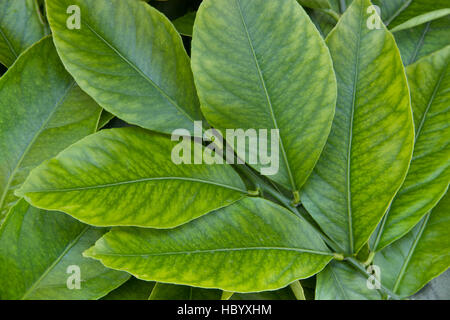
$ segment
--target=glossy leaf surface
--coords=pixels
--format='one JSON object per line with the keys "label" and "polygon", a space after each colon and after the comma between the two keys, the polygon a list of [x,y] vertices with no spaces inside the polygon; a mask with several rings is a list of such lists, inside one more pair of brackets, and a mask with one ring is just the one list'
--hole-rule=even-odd
{"label": "glossy leaf surface", "polygon": [[[58,52],[64,64],[83,90],[95,99],[103,108],[126,121],[159,132],[169,133],[178,128],[192,129],[194,120],[202,120],[190,67],[190,62],[178,33],[168,19],[162,14],[142,1],[102,0],[48,0],[47,5],[48,16]],[[71,4],[80,7],[80,29],[69,29],[66,24],[70,15],[65,12]]]}
{"label": "glossy leaf surface", "polygon": [[412,115],[405,73],[401,59],[393,37],[385,28],[372,30],[367,27],[366,22],[369,16],[366,9],[371,3],[367,0],[356,0],[346,11],[337,26],[329,35],[327,40],[333,59],[338,82],[338,98],[336,114],[330,136],[319,161],[302,192],[302,204],[322,228],[324,232],[339,244],[345,252],[356,253],[365,244],[376,227],[402,183],[407,172],[412,153],[414,134]]}
{"label": "glossy leaf surface", "polygon": [[45,38],[25,52],[0,80],[0,146],[1,153],[0,168],[0,224],[11,207],[18,200],[13,191],[19,188],[31,170],[45,160],[51,158],[68,146],[87,135],[95,132],[97,123],[101,108],[77,86],[71,77],[65,70],[58,57],[51,38]]}
{"label": "glossy leaf surface", "polygon": [[[295,0],[268,1],[261,0],[217,0],[203,2],[197,14],[192,45],[192,64],[203,112],[210,123],[218,129],[233,128],[268,130],[270,136],[270,129],[279,129],[279,170],[269,178],[296,192],[304,183],[316,163],[329,132],[334,113],[336,94],[336,85],[328,50],[319,33],[301,6]],[[250,164],[258,169],[262,167],[260,159],[258,164]],[[272,150],[269,142],[267,149]]]}
{"label": "glossy leaf surface", "polygon": [[175,164],[171,157],[173,147],[177,144],[168,137],[147,131],[140,128],[131,127],[126,128],[103,130],[73,145],[61,153],[57,157],[46,162],[34,170],[18,193],[35,206],[46,209],[63,211],[88,224],[100,226],[125,225],[164,228],[173,227],[189,221],[211,211],[230,204],[244,196],[246,189],[238,174],[228,165],[194,164],[194,158],[191,164]]}
{"label": "glossy leaf surface", "polygon": [[[0,277],[2,281],[0,288],[0,299],[30,299],[34,300],[45,299],[98,299],[125,282],[129,277],[128,273],[107,269],[97,261],[83,257],[82,252],[92,245],[100,237],[105,233],[106,229],[98,229],[85,225],[62,213],[45,211],[34,208],[22,199],[12,210],[6,221],[0,229]],[[77,276],[80,276],[79,289],[77,289]]]}
{"label": "glossy leaf surface", "polygon": [[211,213],[178,228],[169,230],[160,230],[129,228],[115,228],[98,241],[95,246],[85,252],[86,256],[101,260],[104,265],[114,269],[125,269],[140,279],[189,285],[207,288],[218,288],[226,291],[239,292],[249,292],[278,289],[300,278],[306,278],[320,271],[333,257],[318,235],[304,222],[285,209],[266,200],[255,198],[247,198],[229,206]]}

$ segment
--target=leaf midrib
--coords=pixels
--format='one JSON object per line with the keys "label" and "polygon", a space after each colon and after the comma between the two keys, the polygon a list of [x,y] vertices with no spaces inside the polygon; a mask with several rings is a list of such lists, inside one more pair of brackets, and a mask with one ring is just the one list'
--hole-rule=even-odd
{"label": "leaf midrib", "polygon": [[321,255],[329,256],[333,256],[331,252],[318,251],[310,249],[293,248],[285,247],[243,247],[239,248],[227,248],[207,249],[203,250],[183,251],[168,252],[152,253],[129,254],[115,253],[95,253],[95,249],[94,251],[93,258],[95,255],[102,256],[111,256],[134,257],[147,257],[154,256],[177,255],[187,255],[209,253],[223,252],[242,251],[250,251],[265,250],[288,251],[292,251],[302,253],[307,253]]}
{"label": "leaf midrib", "polygon": [[20,166],[28,153],[40,135],[45,129],[53,116],[61,105],[63,104],[70,92],[74,87],[76,83],[72,81],[65,91],[62,97],[57,102],[48,116],[42,124],[25,149],[22,154],[13,170],[9,176],[8,181],[6,185],[3,193],[0,199],[0,214],[1,216],[1,211],[4,207],[4,202],[12,182]]}
{"label": "leaf midrib", "polygon": [[417,246],[422,236],[431,214],[431,212],[429,212],[424,219],[421,225],[416,237],[409,250],[406,258],[398,275],[395,283],[393,288],[393,292],[396,293],[399,286],[406,272],[406,270],[409,264]]}
{"label": "leaf midrib", "polygon": [[[263,74],[261,69],[259,63],[248,28],[243,15],[240,0],[235,0],[241,19],[247,38],[252,54],[256,67],[263,91],[264,91],[270,115],[275,129],[280,131],[276,120],[272,104],[267,88]],[[288,163],[287,155],[285,150],[283,141],[280,134],[279,140],[280,144],[280,148],[287,171],[291,185],[293,189],[292,191],[297,191],[296,183],[293,177],[289,162]]]}
{"label": "leaf midrib", "polygon": [[178,104],[161,88],[153,81],[153,79],[145,73],[127,58],[117,49],[108,41],[91,27],[86,21],[82,20],[82,23],[87,26],[89,30],[112,50],[125,62],[156,89],[160,94],[164,98],[189,120],[194,123],[194,119],[182,108]]}
{"label": "leaf midrib", "polygon": [[424,40],[426,35],[429,31],[431,24],[431,22],[428,22],[422,33],[420,38],[415,47],[414,53],[413,54],[410,59],[409,64],[410,64],[417,60],[416,59],[419,51],[422,48]]}
{"label": "leaf midrib", "polygon": [[172,180],[177,180],[195,182],[209,184],[245,193],[248,191],[230,185],[222,184],[217,182],[206,180],[194,178],[182,177],[151,177],[149,178],[144,178],[132,180],[123,181],[98,185],[68,188],[53,189],[33,190],[27,190],[23,193],[44,193],[61,192],[80,191],[98,189],[112,187],[129,184],[145,182],[151,181]]}
{"label": "leaf midrib", "polygon": [[90,227],[91,226],[86,226],[86,227],[82,229],[80,233],[68,244],[57,258],[53,262],[43,273],[29,288],[21,298],[21,300],[25,300],[39,285],[43,280],[56,266],[64,257],[78,242],[83,235],[87,232]]}

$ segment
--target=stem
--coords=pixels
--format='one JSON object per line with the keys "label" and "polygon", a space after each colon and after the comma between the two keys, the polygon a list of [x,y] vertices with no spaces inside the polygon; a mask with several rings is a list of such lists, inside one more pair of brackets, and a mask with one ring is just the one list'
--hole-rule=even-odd
{"label": "stem", "polygon": [[296,281],[292,283],[291,282],[290,287],[294,294],[297,300],[306,300],[304,293],[304,291],[300,283],[300,281]]}
{"label": "stem", "polygon": [[[350,257],[345,260],[347,261],[352,265],[366,277],[369,278],[371,275],[367,273],[366,269],[361,265],[359,261],[358,261],[354,258],[353,258]],[[381,290],[383,291],[393,299],[396,300],[401,300],[401,298],[396,294],[387,288],[382,284],[380,283]]]}

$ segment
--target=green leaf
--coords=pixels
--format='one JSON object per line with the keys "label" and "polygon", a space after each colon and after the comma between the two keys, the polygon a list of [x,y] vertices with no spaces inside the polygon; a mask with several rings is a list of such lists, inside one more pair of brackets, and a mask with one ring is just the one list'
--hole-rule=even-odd
{"label": "green leaf", "polygon": [[388,25],[403,11],[409,6],[412,0],[374,0],[371,2],[375,5],[379,6],[381,10],[380,14],[382,19],[385,23],[387,25]]}
{"label": "green leaf", "polygon": [[116,289],[110,292],[109,294],[102,298],[102,300],[147,300],[150,295],[155,284],[154,282],[143,281],[132,277],[132,278]]}
{"label": "green leaf", "polygon": [[419,59],[443,48],[450,44],[450,16],[436,20],[414,28],[397,32],[394,34],[396,41],[401,53],[402,59],[405,65],[408,65],[413,63]]}
{"label": "green leaf", "polygon": [[[169,133],[178,128],[193,129],[193,121],[202,119],[188,58],[180,36],[167,18],[160,12],[141,1],[105,0],[47,0],[48,17],[58,52],[64,64],[80,86],[106,110],[128,122],[153,130],[165,133]],[[77,5],[80,9],[81,29],[67,29],[66,21],[69,17],[65,10],[72,5]]]}
{"label": "green leaf", "polygon": [[95,132],[97,123],[101,110],[95,102],[78,87],[60,62],[51,38],[47,37],[26,51],[0,80],[0,146],[1,153],[0,172],[0,223],[5,217],[10,208],[18,200],[13,191],[19,188],[31,170],[43,161],[52,157],[68,146],[87,135]]}
{"label": "green leaf", "polygon": [[114,115],[105,110],[102,110],[97,127],[97,130],[99,130],[106,126],[114,117]]}
{"label": "green leaf", "polygon": [[234,293],[230,300],[296,300],[296,298],[293,293],[291,289],[288,287],[273,291],[268,291],[249,293]]}
{"label": "green leaf", "polygon": [[316,300],[378,300],[382,298],[378,290],[368,288],[367,283],[367,278],[346,263],[333,261],[321,272],[317,275]]}
{"label": "green leaf", "polygon": [[391,32],[396,32],[410,28],[412,28],[427,22],[435,20],[446,16],[450,14],[450,8],[445,8],[447,9],[443,9],[437,10],[420,15],[409,20],[399,25],[392,29],[391,28]]}
{"label": "green leaf", "polygon": [[381,280],[383,284],[397,294],[404,297],[410,296],[416,292],[432,279],[445,271],[450,265],[450,256],[448,250],[448,231],[450,228],[450,218],[449,214],[450,206],[450,197],[447,193],[435,208],[423,218],[423,219],[414,229],[403,238],[387,247],[375,255],[374,264],[379,266],[381,270]]}
{"label": "green leaf", "polygon": [[[17,194],[23,196],[34,206],[45,209],[63,211],[88,224],[99,226],[134,226],[164,228],[170,228],[189,221],[211,211],[230,204],[243,197],[246,192],[244,184],[237,173],[228,165],[195,164],[197,158],[190,164],[175,164],[170,157],[176,142],[171,141],[169,137],[150,132],[136,127],[103,130],[80,141],[62,152],[55,158],[47,161],[33,171]],[[192,150],[197,147],[188,140],[187,144]]]}
{"label": "green leaf", "polygon": [[[203,2],[197,14],[192,45],[192,65],[203,112],[210,123],[224,132],[223,128],[264,129],[279,129],[279,141],[280,161],[278,173],[269,177],[292,191],[296,191],[303,185],[316,163],[330,130],[334,112],[336,93],[336,84],[329,53],[321,36],[301,6],[293,0],[270,1],[262,0],[217,0]],[[251,165],[258,169],[262,167],[261,162]]]}
{"label": "green leaf", "polygon": [[[0,299],[34,299],[95,299],[100,298],[126,281],[129,277],[128,273],[109,270],[97,261],[83,257],[82,252],[92,245],[106,230],[93,228],[78,222],[65,214],[40,210],[32,207],[22,199],[11,209],[11,213],[0,229],[0,278],[2,282],[0,289]],[[70,277],[76,277],[75,267],[77,267],[81,279],[80,288],[69,288],[73,283]]]}
{"label": "green leaf", "polygon": [[316,27],[325,39],[328,34],[335,27],[337,20],[330,15],[320,10],[311,10],[309,14],[310,17]]}
{"label": "green leaf", "polygon": [[333,60],[338,82],[338,98],[336,114],[330,136],[319,161],[303,190],[301,198],[303,205],[325,232],[348,253],[356,253],[365,244],[376,227],[405,178],[412,154],[414,133],[408,86],[403,65],[393,37],[385,28],[370,30],[365,23],[371,14],[365,9],[372,4],[367,0],[355,0],[343,15],[336,28],[329,34],[327,41]]}
{"label": "green leaf", "polygon": [[44,24],[41,19],[40,13],[35,0],[0,0],[0,62],[7,67],[11,66],[20,54],[27,48],[42,38],[46,34]]}
{"label": "green leaf", "polygon": [[193,27],[196,16],[196,12],[195,11],[191,11],[189,12],[183,16],[176,19],[172,22],[175,27],[180,34],[183,35],[192,37]]}
{"label": "green leaf", "polygon": [[450,115],[449,111],[450,99],[450,71],[449,67],[450,57],[450,45],[444,49],[422,59],[414,64],[407,67],[407,73],[411,94],[415,126],[415,143],[413,156],[407,176],[401,188],[397,194],[381,224],[381,228],[373,246],[373,250],[379,250],[398,239],[412,229],[422,218],[425,214],[435,206],[446,192],[450,179],[450,145],[449,141],[450,133]]}
{"label": "green leaf", "polygon": [[162,283],[157,283],[151,293],[149,300],[220,300],[222,293],[223,292],[219,290],[198,288],[187,286],[178,285]]}
{"label": "green leaf", "polygon": [[329,1],[330,0],[297,0],[301,5],[312,8],[321,9],[331,9],[332,7]]}
{"label": "green leaf", "polygon": [[447,271],[443,273],[438,277],[434,279],[430,282],[422,289],[418,293],[411,297],[412,300],[450,300],[450,292],[448,288],[450,287],[450,269],[447,269]]}
{"label": "green leaf", "polygon": [[332,259],[332,255],[320,238],[308,224],[285,209],[266,200],[258,198],[246,198],[234,204],[211,213],[175,229],[163,230],[128,228],[115,228],[98,241],[95,246],[83,253],[87,256],[101,260],[104,265],[114,269],[123,269],[144,280],[151,280],[209,288],[218,288],[226,291],[239,292],[251,292],[278,289],[300,278],[307,278],[320,271]]}
{"label": "green leaf", "polygon": [[404,10],[399,10],[398,14],[393,16],[390,20],[385,23],[392,29],[412,19],[424,14],[437,10],[450,8],[449,0],[435,0],[431,1],[427,0],[405,0]]}

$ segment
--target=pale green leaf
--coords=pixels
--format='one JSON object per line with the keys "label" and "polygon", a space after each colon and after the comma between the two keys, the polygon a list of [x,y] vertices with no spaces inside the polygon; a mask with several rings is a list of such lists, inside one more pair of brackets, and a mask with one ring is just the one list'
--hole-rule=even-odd
{"label": "pale green leaf", "polygon": [[[192,65],[203,112],[210,123],[223,131],[224,128],[261,129],[269,130],[279,128],[279,171],[268,177],[295,192],[303,185],[316,163],[329,132],[334,113],[336,94],[336,84],[329,53],[321,36],[301,6],[293,0],[268,1],[264,0],[217,0],[203,2],[197,14],[192,45]],[[258,169],[264,166],[259,162],[251,165]],[[268,142],[268,152],[271,152],[271,146]]]}
{"label": "pale green leaf", "polygon": [[436,20],[411,29],[400,31],[394,34],[396,41],[401,53],[402,59],[405,65],[411,64],[421,58],[445,47],[450,45],[450,16]]}
{"label": "pale green leaf", "polygon": [[450,8],[445,8],[447,9],[442,9],[433,11],[420,15],[409,20],[391,29],[391,32],[396,32],[407,29],[415,27],[424,23],[432,21],[446,16],[450,14]]}
{"label": "pale green leaf", "polygon": [[410,87],[415,126],[415,143],[412,161],[406,178],[401,188],[397,194],[382,222],[372,250],[380,250],[408,232],[420,221],[425,214],[435,206],[447,190],[450,179],[450,91],[450,46],[443,49],[407,67],[407,74]]}
{"label": "pale green leaf", "polygon": [[95,132],[97,123],[101,108],[77,86],[72,78],[65,70],[58,57],[51,38],[45,38],[26,51],[0,80],[0,146],[1,153],[0,170],[0,224],[11,207],[18,200],[13,191],[19,188],[31,170],[45,160],[53,157],[68,146],[87,135]]}
{"label": "pale green leaf", "polygon": [[[0,229],[0,277],[2,281],[0,288],[0,299],[5,300],[30,299],[34,300],[43,299],[98,299],[125,282],[129,277],[128,273],[107,269],[97,261],[83,257],[82,252],[92,245],[107,230],[94,228],[83,224],[62,213],[45,211],[34,208],[22,199],[11,209],[11,213]],[[79,289],[69,286],[75,285],[75,278],[79,272],[81,281]]]}
{"label": "pale green leaf", "polygon": [[44,24],[41,19],[41,16],[37,4],[35,0],[0,0],[0,62],[7,67],[11,66],[20,54],[27,48],[42,38],[46,34]]}
{"label": "pale green leaf", "polygon": [[336,114],[330,136],[320,159],[311,176],[302,191],[302,204],[317,222],[325,233],[338,243],[345,252],[356,253],[365,244],[376,227],[405,178],[412,154],[414,135],[413,123],[408,88],[403,65],[393,37],[385,28],[371,30],[365,25],[371,13],[367,13],[366,8],[371,5],[369,0],[355,0],[343,15],[336,28],[329,34],[327,41],[333,58],[338,84],[338,98]]}
{"label": "pale green leaf", "polygon": [[450,267],[449,240],[450,218],[449,214],[450,207],[450,197],[447,193],[435,208],[423,218],[423,219],[413,230],[401,239],[382,250],[375,255],[374,264],[380,267],[381,271],[381,282],[395,293],[403,297],[410,296],[416,292],[432,279],[436,277]]}
{"label": "pale green leaf", "polygon": [[[49,22],[54,35],[56,47],[64,64],[83,90],[95,99],[103,108],[127,122],[160,132],[169,133],[178,128],[193,129],[193,121],[202,119],[191,71],[189,58],[186,53],[180,36],[167,18],[160,12],[141,1],[103,0],[47,0],[47,7]],[[81,29],[68,29],[66,23],[70,15],[65,12],[70,5],[77,5],[80,9]]]}
{"label": "pale green leaf", "polygon": [[321,272],[317,276],[316,296],[315,297],[316,300],[378,300],[382,298],[378,290],[374,289],[369,289],[367,282],[368,278],[363,275],[346,263],[333,261]]}
{"label": "pale green leaf", "polygon": [[[63,211],[88,224],[99,226],[135,226],[165,228],[173,227],[189,221],[211,211],[230,204],[243,197],[246,192],[245,186],[237,173],[228,164],[195,164],[199,158],[194,154],[191,164],[175,164],[171,159],[172,150],[177,143],[165,136],[135,127],[103,130],[82,140],[65,150],[56,157],[36,168],[30,175],[18,193],[35,206],[43,209]],[[194,145],[189,141],[186,145],[194,149]]]}
{"label": "pale green leaf", "polygon": [[277,289],[283,287],[297,279],[309,277],[323,269],[328,262],[332,259],[332,255],[316,232],[305,222],[285,209],[266,200],[258,198],[246,198],[175,229],[163,230],[128,228],[115,228],[99,240],[94,247],[85,252],[86,256],[101,260],[104,265],[114,269],[126,270],[140,279],[188,285],[207,288],[218,288],[226,291],[239,292],[251,292]]}
{"label": "pale green leaf", "polygon": [[157,283],[151,293],[149,300],[220,300],[222,293],[223,292],[219,290],[198,288],[187,286],[178,285],[172,284],[161,283]]}

